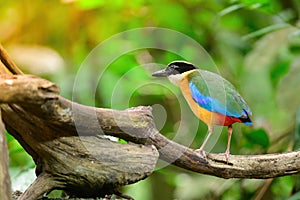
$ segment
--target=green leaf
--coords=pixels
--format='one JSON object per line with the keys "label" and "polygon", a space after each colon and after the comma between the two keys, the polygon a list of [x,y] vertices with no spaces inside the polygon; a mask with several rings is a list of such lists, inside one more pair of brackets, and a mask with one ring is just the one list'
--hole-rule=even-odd
{"label": "green leaf", "polygon": [[246,35],[242,37],[243,40],[247,40],[257,37],[268,34],[269,33],[273,33],[271,32],[286,28],[290,27],[290,25],[285,23],[279,23],[277,24],[273,24],[269,26],[265,27],[253,32]]}
{"label": "green leaf", "polygon": [[224,9],[218,13],[219,16],[223,16],[235,11],[239,9],[244,7],[246,5],[242,4],[235,4],[233,5],[228,7]]}
{"label": "green leaf", "polygon": [[[288,73],[289,72],[291,60],[293,59],[287,51],[283,51],[283,53],[280,53],[274,61],[275,61],[274,65],[272,67],[270,72],[272,84],[274,88],[277,87],[278,84],[282,77]],[[283,48],[286,49],[288,48]]]}
{"label": "green leaf", "polygon": [[269,147],[270,143],[269,141],[269,137],[267,133],[264,129],[257,129],[251,132],[247,133],[246,132],[246,136],[247,140],[254,144],[257,144],[265,148]]}
{"label": "green leaf", "polygon": [[127,144],[129,143],[125,140],[119,138],[118,141],[119,143],[123,144]]}
{"label": "green leaf", "polygon": [[294,194],[294,195],[287,199],[288,200],[299,200],[300,198],[300,191]]}
{"label": "green leaf", "polygon": [[29,155],[24,151],[23,147],[19,144],[17,140],[12,137],[11,135],[7,134],[6,133],[8,140],[8,145],[10,161],[10,167],[22,166],[25,169],[31,168],[35,166],[35,165],[30,155]]}
{"label": "green leaf", "polygon": [[287,199],[290,195],[291,194],[294,183],[294,181],[293,176],[283,176],[285,177],[281,177],[276,179],[275,178],[271,186],[271,190],[276,200],[277,199]]}
{"label": "green leaf", "polygon": [[299,108],[300,104],[300,96],[298,95],[300,91],[299,77],[300,75],[300,59],[298,58],[294,58],[291,62],[289,71],[280,81],[278,85],[278,90],[276,98],[278,104],[284,111],[288,110],[290,114],[294,115],[297,109]]}
{"label": "green leaf", "polygon": [[278,5],[277,1],[271,0],[234,0],[233,2],[235,3],[244,4],[246,8],[253,10],[257,10],[269,13],[273,13],[280,10],[279,7],[280,9],[279,3]]}

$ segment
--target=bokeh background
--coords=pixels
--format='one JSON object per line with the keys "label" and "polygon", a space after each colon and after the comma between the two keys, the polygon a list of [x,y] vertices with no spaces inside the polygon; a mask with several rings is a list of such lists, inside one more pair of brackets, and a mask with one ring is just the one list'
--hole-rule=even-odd
{"label": "bokeh background", "polygon": [[[154,81],[150,75],[154,68],[147,67],[147,63],[159,63],[161,67],[176,59],[197,60],[198,54],[187,44],[180,44],[181,55],[161,49],[144,48],[121,55],[107,66],[95,65],[88,71],[79,71],[85,59],[97,45],[117,34],[134,28],[159,27],[180,32],[198,42],[208,52],[215,64],[214,68],[200,62],[195,64],[202,68],[216,71],[233,83],[247,101],[253,112],[254,127],[250,128],[240,124],[235,125],[231,148],[232,154],[259,154],[291,151],[300,148],[300,31],[299,26],[300,0],[165,0],[133,0],[129,1],[115,0],[111,1],[97,0],[60,0],[44,1],[17,0],[15,1],[2,1],[0,9],[0,40],[18,65],[24,72],[39,75],[60,85],[62,96],[74,100],[74,82],[80,73],[80,87],[76,88],[76,100],[82,104],[119,109],[142,105],[153,105],[157,124],[163,134],[171,139],[176,136],[183,112],[187,112],[193,121],[197,120],[182,101],[180,91],[166,80],[159,80],[158,84],[141,86],[145,83]],[[211,199],[233,200],[240,199],[287,199],[291,200],[300,199],[300,176],[290,176],[267,180],[233,179],[227,180],[191,172],[172,166],[165,166],[161,162],[156,171],[147,179],[126,187],[122,190],[137,199],[150,200],[182,199],[186,200]],[[7,133],[10,161],[10,172],[14,189],[24,190],[34,178],[34,162],[14,139]],[[201,144],[208,128],[200,121],[193,133],[188,127],[182,137],[193,138],[190,147],[198,148]],[[211,151],[216,153],[224,152],[227,142],[227,129],[220,129],[221,133],[211,141]],[[112,105],[114,91],[123,75],[127,74],[122,84],[122,90],[117,95],[119,102]],[[102,58],[119,48],[119,43],[113,44],[102,51]],[[133,37],[125,42],[129,45],[146,39],[145,37]],[[89,88],[97,85],[95,94],[91,97]],[[101,79],[93,71],[103,68]],[[56,191],[49,196],[58,196],[60,192]],[[149,41],[153,39],[150,34]]]}

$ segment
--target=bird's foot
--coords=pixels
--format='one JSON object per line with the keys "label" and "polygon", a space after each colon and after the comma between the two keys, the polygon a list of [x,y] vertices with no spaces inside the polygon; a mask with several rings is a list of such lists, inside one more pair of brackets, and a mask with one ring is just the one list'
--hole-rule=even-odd
{"label": "bird's foot", "polygon": [[195,151],[195,152],[205,159],[207,158],[207,153],[202,149],[197,149],[193,151]]}
{"label": "bird's foot", "polygon": [[230,155],[230,153],[226,151],[224,154],[226,161],[227,165],[229,162],[228,162]]}

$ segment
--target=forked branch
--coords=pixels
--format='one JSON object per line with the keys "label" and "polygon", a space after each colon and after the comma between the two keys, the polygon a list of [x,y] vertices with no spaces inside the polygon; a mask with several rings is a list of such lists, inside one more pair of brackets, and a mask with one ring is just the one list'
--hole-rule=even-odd
{"label": "forked branch", "polygon": [[[32,157],[37,165],[36,172],[38,179],[21,195],[20,199],[33,200],[54,189],[62,189],[75,196],[94,197],[115,194],[120,194],[119,187],[136,182],[149,176],[153,171],[158,158],[182,168],[196,172],[224,178],[271,178],[300,173],[300,151],[277,154],[273,154],[246,156],[236,156],[232,155],[227,163],[223,155],[209,154],[204,158],[189,148],[170,140],[159,133],[154,124],[151,107],[142,106],[128,109],[123,111],[85,106],[68,100],[59,95],[59,88],[53,83],[32,75],[23,75],[4,50],[0,45],[0,106],[1,114],[6,130],[17,139],[22,146]],[[130,143],[122,144],[110,141],[103,135],[109,135],[124,139]]]}
{"label": "forked branch", "polygon": [[[20,75],[9,78],[0,78],[0,92],[4,89],[8,92],[5,98],[0,95],[0,103],[17,103],[25,107],[35,107],[34,112],[36,116],[41,117],[49,121],[50,126],[55,126],[60,129],[69,130],[68,133],[75,132],[72,134],[83,136],[104,134],[113,136],[124,139],[128,141],[140,144],[147,144],[154,145],[159,151],[160,158],[165,161],[185,169],[191,170],[199,173],[208,174],[224,178],[270,178],[300,173],[300,151],[277,154],[256,155],[246,156],[236,155],[231,155],[228,164],[222,154],[208,154],[207,158],[202,157],[191,149],[170,140],[159,133],[155,127],[151,112],[151,107],[140,107],[132,108],[122,111],[107,109],[90,107],[75,103],[60,97],[56,89],[47,90],[40,85],[45,85],[45,80],[31,76]],[[14,80],[13,84],[9,86],[12,88],[17,85],[18,90],[12,89],[11,91],[5,83],[9,80]],[[28,90],[28,84],[31,84],[32,94],[36,94],[30,96],[24,91]],[[55,86],[47,84],[51,89]],[[45,99],[44,103],[41,106],[42,99]],[[17,99],[11,98],[18,95]]]}

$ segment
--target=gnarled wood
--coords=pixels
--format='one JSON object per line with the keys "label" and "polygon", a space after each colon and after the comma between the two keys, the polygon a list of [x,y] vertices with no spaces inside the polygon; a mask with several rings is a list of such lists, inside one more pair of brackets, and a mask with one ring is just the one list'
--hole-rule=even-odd
{"label": "gnarled wood", "polygon": [[[9,58],[6,53],[0,52],[4,57],[0,59],[5,61],[0,66],[0,103],[1,115],[9,133],[15,137],[24,148],[33,158],[37,166],[36,173],[38,177],[34,182],[18,199],[34,200],[55,189],[63,189],[71,195],[82,197],[97,197],[115,193],[131,199],[130,197],[120,193],[118,190],[121,186],[136,182],[149,176],[153,171],[158,158],[158,152],[154,146],[149,145],[127,144],[122,144],[110,141],[95,134],[89,134],[79,137],[76,128],[73,123],[69,121],[68,115],[71,109],[63,107],[64,102],[60,102],[59,89],[55,84],[31,75],[10,75],[13,74],[20,74],[11,61],[4,60]],[[58,119],[56,115],[59,115],[59,121],[54,119]],[[6,65],[10,67],[2,68]],[[0,51],[4,49],[0,47]]]}
{"label": "gnarled wood", "polygon": [[74,136],[70,137],[62,137],[42,143],[39,150],[41,152],[40,156],[48,159],[43,159],[43,171],[33,185],[21,196],[20,200],[24,200],[33,199],[32,196],[38,197],[55,189],[60,189],[64,190],[70,194],[82,197],[89,197],[104,196],[110,194],[118,193],[118,189],[122,186],[144,179],[151,174],[155,166],[158,155],[156,148],[149,146],[143,146],[131,144],[122,144],[103,139],[96,137],[81,137]]}
{"label": "gnarled wood", "polygon": [[[33,113],[47,121],[48,126],[63,130],[68,130],[67,133],[71,135],[90,136],[102,134],[110,135],[136,143],[153,145],[159,150],[161,159],[186,169],[201,173],[213,175],[224,178],[267,178],[295,174],[300,172],[300,152],[298,151],[279,154],[272,154],[248,156],[237,156],[231,155],[228,164],[222,154],[208,154],[207,159],[203,158],[193,151],[193,150],[171,141],[162,135],[156,130],[151,113],[151,107],[141,107],[133,108],[122,111],[100,108],[89,107],[75,103],[58,96],[54,99],[52,95],[50,100],[40,106],[36,106]],[[27,105],[23,107],[27,110]],[[17,110],[12,111],[18,113]]]}
{"label": "gnarled wood", "polygon": [[[6,75],[0,76],[0,108],[2,112],[3,121],[9,133],[13,135],[33,158],[37,166],[36,172],[38,177],[34,184],[19,198],[24,199],[35,199],[41,196],[41,192],[34,191],[43,188],[42,192],[47,192],[57,188],[65,190],[77,196],[101,196],[108,194],[117,193],[120,186],[138,181],[148,176],[152,171],[158,157],[158,149],[160,158],[174,165],[200,173],[213,175],[224,178],[269,178],[300,173],[300,151],[278,154],[272,154],[248,156],[230,156],[228,164],[223,155],[209,154],[204,158],[189,148],[169,140],[158,132],[154,123],[150,107],[137,107],[121,111],[109,109],[89,107],[72,102],[60,96],[58,87],[53,83],[36,77],[25,75],[13,75],[19,73],[12,65],[4,70],[0,66],[0,72],[9,71]],[[124,139],[135,144],[119,144],[105,139],[102,135],[109,135]],[[12,62],[3,62],[4,66]],[[1,94],[5,90],[5,96]]]}
{"label": "gnarled wood", "polygon": [[[0,199],[3,200],[7,200],[11,199],[11,187],[10,178],[8,172],[8,162],[9,164],[8,155],[8,151],[7,147],[6,140],[4,125],[2,121],[1,116],[0,118],[0,162]],[[0,111],[0,117],[1,115],[1,109]]]}

